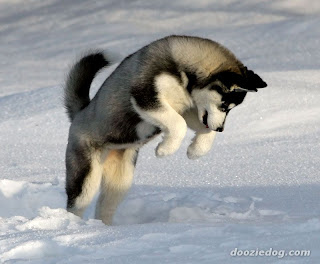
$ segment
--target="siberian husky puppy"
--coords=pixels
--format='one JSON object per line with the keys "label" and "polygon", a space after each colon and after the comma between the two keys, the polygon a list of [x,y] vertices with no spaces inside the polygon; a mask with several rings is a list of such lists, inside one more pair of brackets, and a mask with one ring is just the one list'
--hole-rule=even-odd
{"label": "siberian husky puppy", "polygon": [[226,118],[230,110],[242,103],[247,93],[268,86],[259,76],[244,66],[228,49],[213,41],[196,37],[182,36],[169,36],[151,43],[125,58],[112,74],[107,78],[91,101],[89,97],[90,85],[96,74],[102,68],[110,65],[110,59],[101,52],[92,53],[79,60],[71,69],[65,85],[65,105],[71,124],[66,155],[66,175],[67,209],[80,217],[100,187],[100,194],[96,208],[96,217],[110,226],[113,214],[131,185],[139,148],[158,134],[163,133],[163,139],[156,149],[156,156],[161,157],[173,154],[180,146],[188,127],[196,132],[187,152],[189,159],[195,159],[209,153],[217,131],[223,131]]}

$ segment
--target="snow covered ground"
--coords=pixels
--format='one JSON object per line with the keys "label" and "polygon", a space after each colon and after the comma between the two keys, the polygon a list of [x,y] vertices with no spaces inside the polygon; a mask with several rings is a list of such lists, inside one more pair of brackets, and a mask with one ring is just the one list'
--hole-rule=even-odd
{"label": "snow covered ground", "polygon": [[[320,69],[320,2],[310,0],[282,0],[274,1],[236,0],[218,1],[202,0],[124,1],[0,0],[0,234],[0,263],[270,263],[319,263],[320,255],[320,157],[319,153],[320,125],[319,85]],[[262,76],[269,86],[255,94],[248,94],[245,102],[230,113],[223,133],[219,134],[210,155],[196,161],[187,160],[186,149],[193,134],[189,132],[180,151],[171,157],[157,160],[153,152],[158,139],[144,147],[140,154],[133,187],[116,214],[114,226],[108,227],[93,219],[93,206],[89,208],[84,221],[66,212],[64,186],[64,155],[69,124],[62,105],[62,84],[68,68],[77,56],[88,49],[106,48],[123,57],[154,40],[169,34],[185,34],[211,38],[227,46],[249,67]],[[94,91],[113,68],[100,74],[93,84]],[[244,250],[254,250],[253,255],[264,254],[268,256],[231,256],[237,253],[247,254]],[[301,250],[310,250],[310,256],[288,256]]]}

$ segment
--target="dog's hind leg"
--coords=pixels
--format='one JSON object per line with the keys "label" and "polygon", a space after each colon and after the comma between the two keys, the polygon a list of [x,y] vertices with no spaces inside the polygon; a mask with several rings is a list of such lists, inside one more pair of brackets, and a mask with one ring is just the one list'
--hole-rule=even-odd
{"label": "dog's hind leg", "polygon": [[103,164],[103,169],[101,185],[101,192],[97,203],[96,210],[96,218],[101,220],[107,225],[111,225],[112,223],[113,216],[119,204],[123,199],[125,195],[131,186],[132,182],[135,165],[138,153],[138,148],[127,148],[129,149],[110,150],[107,154],[106,158]]}
{"label": "dog's hind leg", "polygon": [[67,210],[73,213],[78,216],[82,217],[85,210],[89,204],[90,204],[100,185],[101,178],[102,172],[100,160],[100,152],[96,151],[92,152],[89,148],[84,145],[77,144],[73,144],[69,143],[67,148],[66,159],[66,190],[68,198],[67,203]]}

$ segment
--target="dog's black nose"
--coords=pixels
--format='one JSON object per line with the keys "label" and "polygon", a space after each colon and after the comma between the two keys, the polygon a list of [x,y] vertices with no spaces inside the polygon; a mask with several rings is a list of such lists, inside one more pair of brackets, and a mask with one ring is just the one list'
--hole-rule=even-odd
{"label": "dog's black nose", "polygon": [[219,129],[218,127],[216,131],[219,132],[223,132],[224,128],[223,127],[219,127]]}

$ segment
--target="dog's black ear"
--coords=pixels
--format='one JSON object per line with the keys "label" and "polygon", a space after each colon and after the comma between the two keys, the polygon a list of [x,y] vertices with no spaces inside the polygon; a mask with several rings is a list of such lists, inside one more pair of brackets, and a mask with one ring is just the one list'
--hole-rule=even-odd
{"label": "dog's black ear", "polygon": [[262,80],[262,78],[251,70],[247,70],[246,73],[246,84],[247,82],[246,88],[249,90],[253,90],[257,91],[258,88],[263,88],[267,87],[267,83]]}
{"label": "dog's black ear", "polygon": [[248,70],[246,66],[241,69],[241,75],[236,75],[240,77],[241,78],[236,79],[233,86],[231,87],[233,91],[238,92],[257,92],[259,88],[262,88],[267,87],[267,83],[262,80],[263,79],[251,70]]}

